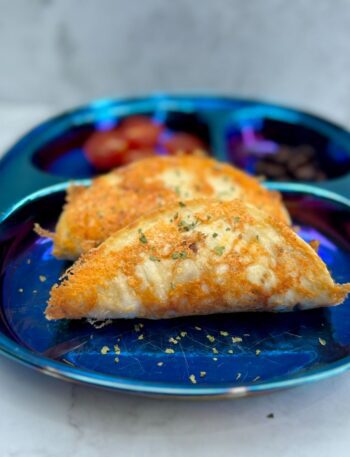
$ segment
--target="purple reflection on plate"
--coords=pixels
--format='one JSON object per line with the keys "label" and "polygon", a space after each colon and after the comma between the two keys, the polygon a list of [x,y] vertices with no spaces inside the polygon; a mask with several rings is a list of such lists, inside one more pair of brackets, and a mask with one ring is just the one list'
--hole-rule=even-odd
{"label": "purple reflection on plate", "polygon": [[[321,370],[326,371],[335,362],[341,362],[350,355],[350,300],[336,308],[277,314],[230,314],[155,321],[142,321],[144,338],[140,341],[135,326],[140,320],[115,320],[109,325],[98,328],[85,321],[45,321],[44,312],[50,289],[69,264],[51,257],[51,241],[39,239],[32,231],[33,222],[49,228],[54,226],[64,200],[64,193],[56,191],[30,202],[18,210],[0,226],[2,272],[0,330],[17,344],[45,357],[45,366],[53,360],[84,370],[85,379],[93,379],[94,375],[111,376],[127,382],[161,383],[179,388],[190,385],[189,374],[207,371],[207,377],[197,377],[197,387],[239,386],[286,380]],[[300,233],[308,242],[311,238],[321,240],[320,253],[330,267],[337,282],[350,281],[350,253],[347,230],[350,212],[346,206],[328,199],[322,199],[309,194],[285,192],[284,197],[295,223],[302,227]],[[178,336],[183,331],[185,335],[174,349],[174,354],[166,354],[165,349],[170,346],[169,339]],[[206,335],[215,336],[218,354],[214,355]],[[112,349],[107,355],[101,355],[101,348],[106,345]],[[232,341],[232,335],[243,339],[238,344]],[[113,349],[117,343],[121,354],[116,354]],[[326,342],[326,346],[320,345],[320,338]]]}
{"label": "purple reflection on plate", "polygon": [[336,142],[320,131],[315,130],[302,123],[292,123],[276,118],[271,117],[267,112],[265,117],[263,111],[260,106],[257,108],[249,108],[238,114],[238,119],[227,126],[227,135],[228,155],[231,162],[252,174],[261,175],[272,181],[321,181],[338,177],[347,173],[350,168],[350,161],[349,152]]}

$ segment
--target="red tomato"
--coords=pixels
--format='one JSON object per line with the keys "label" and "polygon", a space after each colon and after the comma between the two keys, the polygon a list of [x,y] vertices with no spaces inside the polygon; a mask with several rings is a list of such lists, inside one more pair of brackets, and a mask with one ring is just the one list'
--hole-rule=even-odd
{"label": "red tomato", "polygon": [[[106,131],[98,131],[94,132],[84,145],[85,154],[90,163],[96,168],[100,170],[108,170],[156,154],[155,148],[159,141],[161,133],[165,130],[164,125],[155,122],[151,119],[145,116],[131,116],[121,122],[119,126],[112,130]],[[196,151],[205,149],[204,143],[198,138],[193,135],[185,133],[174,133],[170,139],[164,141],[162,145],[169,154],[190,154]]]}
{"label": "red tomato", "polygon": [[84,151],[87,158],[94,167],[99,170],[107,170],[150,156],[155,155],[155,147],[133,147],[125,137],[121,128],[117,128],[109,131],[100,131],[94,132],[84,145]]}
{"label": "red tomato", "polygon": [[168,139],[164,141],[163,146],[167,151],[168,153],[173,155],[180,154],[190,154],[197,150],[205,150],[207,149],[204,143],[200,139],[195,136],[191,134],[185,133],[176,133]]}
{"label": "red tomato", "polygon": [[84,146],[84,150],[87,158],[93,166],[100,170],[107,170],[121,165],[125,163],[125,159],[129,146],[128,142],[121,133],[118,128],[110,131],[95,131],[86,142]]}
{"label": "red tomato", "polygon": [[158,141],[160,135],[164,129],[163,125],[155,122],[151,119],[147,117],[143,116],[131,116],[123,121],[120,126],[126,139],[129,141],[130,146],[141,147],[146,147],[155,146]]}

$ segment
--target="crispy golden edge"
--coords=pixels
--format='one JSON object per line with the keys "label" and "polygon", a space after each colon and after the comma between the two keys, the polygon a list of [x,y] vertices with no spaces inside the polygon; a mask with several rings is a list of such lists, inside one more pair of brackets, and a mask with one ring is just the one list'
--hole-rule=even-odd
{"label": "crispy golden edge", "polygon": [[40,237],[47,238],[54,240],[55,240],[55,233],[43,228],[37,223],[35,223],[33,228],[34,232],[40,236]]}
{"label": "crispy golden edge", "polygon": [[[291,219],[283,205],[280,194],[275,191],[270,191],[261,186],[258,180],[231,166],[212,159],[192,156],[168,157],[157,156],[148,158],[114,170],[106,175],[96,178],[88,189],[72,185],[68,190],[67,200],[57,225],[53,252],[56,257],[73,259],[83,252],[99,244],[115,231],[131,223],[139,217],[157,209],[158,205],[171,203],[178,200],[176,192],[165,187],[161,181],[156,180],[150,183],[145,183],[145,178],[155,175],[165,170],[178,167],[196,171],[200,185],[200,190],[205,198],[214,198],[213,189],[206,181],[209,171],[220,177],[227,174],[242,188],[248,201],[259,206],[270,212],[277,218],[289,224]],[[121,180],[117,183],[111,183],[114,179]]]}
{"label": "crispy golden edge", "polygon": [[[174,250],[185,249],[188,258],[195,259],[195,254],[190,247],[191,242],[202,243],[198,232],[188,239],[187,243],[183,245],[183,239],[176,228],[174,232],[163,228],[163,217],[168,218],[180,209],[177,203],[166,208],[158,210],[151,214],[142,217],[129,226],[114,234],[97,248],[82,256],[66,274],[66,279],[59,285],[53,287],[46,314],[48,319],[72,318],[80,318],[85,316],[96,306],[97,294],[97,289],[105,287],[114,276],[118,270],[138,286],[134,273],[134,268],[140,261],[142,254],[146,253],[150,254],[149,248],[159,251],[165,241],[172,245]],[[264,222],[274,227],[283,239],[285,245],[295,250],[298,255],[299,269],[296,273],[300,279],[308,268],[313,268],[321,275],[328,274],[327,267],[310,246],[297,236],[291,228],[267,215],[263,215]],[[218,220],[232,218],[232,215],[239,214],[240,219],[236,229],[242,231],[244,224],[254,224],[254,218],[247,211],[244,204],[238,200],[226,202],[217,202],[210,200],[199,200],[186,203],[187,208],[195,210],[199,204],[205,209],[196,215],[205,225],[207,213]],[[137,243],[114,252],[107,249],[117,240],[121,239],[130,231],[134,231],[153,222],[155,228],[151,235],[146,233],[152,242],[146,245]],[[324,284],[330,296],[330,304],[341,303],[350,291],[350,284],[337,285],[333,283],[329,275],[329,284]],[[239,258],[232,260],[231,266],[237,267],[237,280],[243,290],[249,290],[253,287],[248,282],[246,278],[239,275]],[[191,286],[191,295],[193,299],[186,314],[190,314],[200,297],[200,284]],[[176,307],[176,302],[183,294],[187,294],[185,284],[183,288],[179,287],[173,293],[173,298],[168,305]],[[157,301],[152,295],[144,297],[146,303],[154,303],[155,308],[149,307],[149,317],[157,315]],[[212,276],[209,272],[205,280],[217,296],[219,301],[221,292],[213,282]],[[289,278],[288,264],[280,263],[277,268],[281,277]],[[269,294],[259,290],[259,298],[268,310]],[[286,280],[275,293],[282,293],[288,290],[289,285]],[[305,288],[304,293],[307,299],[310,292]],[[242,257],[249,253],[242,252]]]}

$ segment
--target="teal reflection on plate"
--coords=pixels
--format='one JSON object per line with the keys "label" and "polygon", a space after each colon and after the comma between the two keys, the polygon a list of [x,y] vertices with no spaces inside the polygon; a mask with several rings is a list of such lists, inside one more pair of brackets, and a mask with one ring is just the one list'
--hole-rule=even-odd
{"label": "teal reflection on plate", "polygon": [[[1,298],[0,310],[0,350],[10,356],[53,375],[119,390],[156,394],[205,396],[242,395],[295,385],[310,380],[324,377],[347,368],[350,361],[350,300],[335,308],[277,314],[266,313],[230,314],[154,321],[140,320],[116,320],[112,322],[92,324],[86,321],[46,321],[43,314],[50,289],[69,264],[52,257],[52,241],[37,236],[33,231],[35,221],[46,227],[54,227],[64,201],[65,183],[31,195],[4,217],[0,225]],[[307,241],[318,239],[320,243],[320,256],[325,260],[337,282],[350,282],[350,247],[349,242],[350,220],[350,206],[346,199],[331,193],[300,184],[273,185],[281,190],[294,222],[300,226],[300,235]]]}
{"label": "teal reflection on plate", "polygon": [[[335,191],[343,195],[349,195],[350,175],[350,132],[326,120],[296,109],[275,105],[261,101],[204,95],[178,95],[156,94],[150,96],[137,98],[100,100],[69,111],[41,123],[21,138],[15,144],[0,161],[0,178],[3,191],[0,195],[0,211],[5,210],[30,193],[45,187],[71,179],[91,178],[99,172],[86,160],[86,141],[97,131],[111,129],[127,117],[135,115],[145,115],[156,121],[164,124],[166,134],[170,135],[179,132],[185,132],[199,138],[211,155],[218,159],[230,162],[251,173],[263,174],[273,180],[293,182],[293,175],[287,173],[274,178],[270,168],[270,174],[259,169],[259,162],[272,159],[279,149],[287,147],[295,152],[301,147],[312,149],[322,170],[315,185]],[[309,180],[304,174],[304,181]]]}

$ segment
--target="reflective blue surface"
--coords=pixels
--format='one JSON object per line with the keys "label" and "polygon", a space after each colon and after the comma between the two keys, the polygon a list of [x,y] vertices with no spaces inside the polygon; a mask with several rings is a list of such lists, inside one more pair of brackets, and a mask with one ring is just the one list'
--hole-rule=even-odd
{"label": "reflective blue surface", "polygon": [[330,172],[331,180],[317,183],[318,186],[334,190],[343,195],[349,195],[350,143],[350,134],[345,130],[325,120],[301,111],[256,101],[222,97],[200,96],[175,96],[159,94],[150,97],[118,100],[101,100],[65,113],[42,123],[18,141],[0,162],[0,176],[2,188],[7,190],[0,193],[0,211],[5,210],[30,193],[41,188],[73,178],[76,179],[92,177],[96,172],[87,162],[83,153],[84,143],[94,131],[113,127],[124,117],[136,114],[146,114],[162,122],[172,131],[184,131],[194,134],[207,144],[211,154],[217,158],[237,163],[250,172],[254,172],[254,158],[242,158],[240,144],[247,127],[255,134],[263,134],[266,141],[275,144],[288,144],[292,145],[309,144],[315,148]]}
{"label": "reflective blue surface", "polygon": [[[311,153],[313,163],[322,175],[318,178],[310,180],[317,181],[327,179],[332,180],[347,175],[350,171],[350,158],[348,146],[339,139],[327,134],[327,128],[315,128],[316,123],[314,119],[302,117],[285,109],[273,109],[268,106],[261,105],[238,110],[233,114],[227,128],[227,135],[228,153],[230,161],[252,174],[264,173],[259,167],[259,162],[271,163],[281,165],[285,162],[274,162],[273,157],[282,149],[289,151],[294,155],[300,152]],[[267,179],[283,181],[293,179],[293,170],[287,168],[283,174],[277,173],[276,177],[267,173]],[[326,170],[327,176],[323,175]]]}
{"label": "reflective blue surface", "polygon": [[[157,321],[117,320],[99,329],[85,321],[67,321],[47,322],[43,314],[50,289],[68,264],[51,256],[52,242],[35,235],[32,230],[34,221],[46,227],[54,226],[63,202],[64,193],[62,185],[38,193],[19,206],[3,220],[0,226],[1,272],[1,295],[0,348],[3,352],[54,375],[122,390],[158,394],[187,395],[240,395],[284,387],[302,382],[313,376],[320,377],[347,366],[350,360],[350,301],[336,308],[280,314],[231,314]],[[329,266],[335,279],[339,282],[350,281],[350,248],[349,243],[350,207],[345,199],[308,186],[292,184],[280,185],[286,202],[295,223],[301,227],[300,234],[305,240],[320,239],[320,254]],[[106,346],[110,351],[102,355],[101,349]],[[190,379],[192,374],[198,383],[193,384]],[[172,349],[174,353],[167,353],[165,349]]]}
{"label": "reflective blue surface", "polygon": [[[349,213],[350,179],[349,171],[350,143],[349,132],[321,118],[293,109],[251,100],[205,96],[171,96],[159,94],[149,97],[124,100],[101,100],[63,114],[41,124],[18,141],[0,162],[0,264],[1,280],[0,325],[0,351],[16,360],[58,377],[124,391],[161,395],[194,396],[240,396],[283,388],[323,378],[346,370],[350,365],[350,301],[336,308],[281,314],[248,314],[213,316],[160,321],[117,321],[100,328],[86,322],[46,322],[43,313],[50,288],[68,265],[52,258],[50,241],[38,238],[32,231],[34,221],[53,228],[62,207],[66,178],[91,178],[96,172],[87,162],[83,153],[83,143],[96,130],[112,128],[125,116],[145,113],[164,123],[171,131],[186,131],[200,137],[208,146],[211,154],[217,158],[237,163],[250,172],[254,172],[254,159],[241,161],[239,141],[245,140],[247,128],[263,141],[258,147],[275,147],[280,144],[310,144],[330,167],[332,178],[309,186],[290,182],[269,185],[282,189],[294,222],[301,226],[301,235],[305,240],[320,239],[320,253],[338,282],[350,281]],[[110,349],[104,356],[100,351],[105,345]],[[195,375],[196,385],[191,382],[190,375]],[[166,353],[165,349],[173,349],[175,353]]]}

